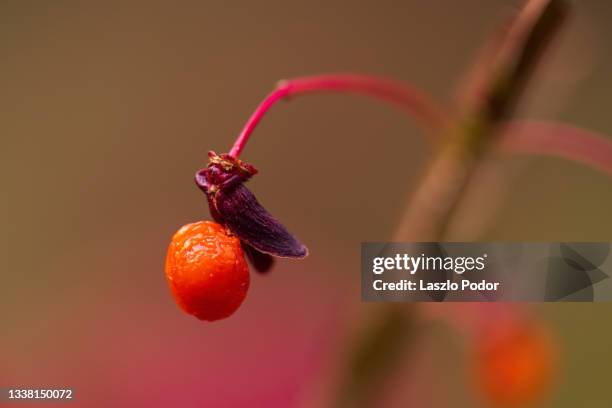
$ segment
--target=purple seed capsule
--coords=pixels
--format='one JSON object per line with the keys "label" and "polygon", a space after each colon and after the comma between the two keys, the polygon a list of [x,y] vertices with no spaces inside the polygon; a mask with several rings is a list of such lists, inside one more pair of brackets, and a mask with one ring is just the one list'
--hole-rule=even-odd
{"label": "purple seed capsule", "polygon": [[245,254],[249,262],[257,272],[264,274],[271,270],[274,264],[274,257],[268,254],[259,251],[249,245],[242,242],[242,247]]}
{"label": "purple seed capsule", "polygon": [[203,190],[207,196],[211,214],[215,221],[228,227],[230,231],[240,238],[244,245],[250,247],[253,251],[246,250],[247,255],[257,270],[268,270],[273,260],[265,258],[265,254],[279,257],[302,258],[308,254],[307,248],[302,244],[259,203],[254,195],[243,183],[257,173],[256,167],[225,154],[219,155],[209,151],[209,166],[196,172],[195,181],[199,188]]}

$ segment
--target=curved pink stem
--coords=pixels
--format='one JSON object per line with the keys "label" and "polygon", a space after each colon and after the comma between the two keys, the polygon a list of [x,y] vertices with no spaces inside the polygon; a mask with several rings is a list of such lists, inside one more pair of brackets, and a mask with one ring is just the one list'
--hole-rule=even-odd
{"label": "curved pink stem", "polygon": [[304,94],[320,92],[339,92],[361,94],[373,97],[395,105],[411,114],[425,127],[429,129],[439,129],[446,121],[446,113],[424,93],[404,83],[386,78],[356,74],[329,74],[325,75],[304,77],[281,81],[275,90],[270,93],[261,103],[248,120],[229,153],[232,157],[236,158],[240,155],[252,133],[267,111],[281,99]]}
{"label": "curved pink stem", "polygon": [[524,154],[536,154],[554,156],[574,161],[597,169],[612,175],[612,140],[594,132],[559,123],[540,121],[518,121],[509,123],[503,127],[498,148],[505,152]]}

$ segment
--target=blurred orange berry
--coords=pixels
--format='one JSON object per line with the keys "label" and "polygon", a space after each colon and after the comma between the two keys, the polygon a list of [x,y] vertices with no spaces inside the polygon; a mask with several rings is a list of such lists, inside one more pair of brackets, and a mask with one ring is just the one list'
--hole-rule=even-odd
{"label": "blurred orange berry", "polygon": [[242,252],[240,240],[226,231],[224,227],[217,223],[208,220],[185,225],[174,234],[168,249],[165,267],[166,276],[171,290],[178,305],[186,312],[202,320],[213,321],[228,317],[234,313],[245,299],[250,280],[248,267]]}
{"label": "blurred orange berry", "polygon": [[545,326],[529,322],[513,322],[504,324],[499,323],[486,329],[478,338],[476,346],[476,376],[477,384],[484,396],[493,406],[510,407],[523,406],[537,401],[544,396],[549,389],[557,368],[558,350],[551,333]]}

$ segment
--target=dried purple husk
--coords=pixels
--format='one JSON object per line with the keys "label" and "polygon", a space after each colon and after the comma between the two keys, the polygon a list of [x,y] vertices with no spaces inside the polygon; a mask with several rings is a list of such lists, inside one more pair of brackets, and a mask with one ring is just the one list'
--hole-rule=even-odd
{"label": "dried purple husk", "polygon": [[213,152],[209,152],[210,163],[206,168],[198,171],[195,178],[196,184],[206,193],[212,217],[218,222],[224,225],[233,233],[241,239],[244,247],[250,247],[246,252],[253,266],[258,270],[268,270],[273,262],[269,255],[280,257],[303,258],[308,254],[307,248],[303,245],[258,202],[254,195],[243,183],[258,172],[252,165],[243,162],[226,154],[218,155]]}
{"label": "dried purple husk", "polygon": [[260,204],[252,193],[247,187],[241,183],[228,190],[222,189],[217,192],[214,199],[217,210],[226,226],[244,242],[261,252],[279,257],[304,258],[308,253],[307,248],[303,245]]}
{"label": "dried purple husk", "polygon": [[263,253],[257,250],[246,243],[242,242],[242,247],[245,254],[248,260],[255,270],[260,273],[267,273],[271,269],[274,264],[274,259],[271,255]]}

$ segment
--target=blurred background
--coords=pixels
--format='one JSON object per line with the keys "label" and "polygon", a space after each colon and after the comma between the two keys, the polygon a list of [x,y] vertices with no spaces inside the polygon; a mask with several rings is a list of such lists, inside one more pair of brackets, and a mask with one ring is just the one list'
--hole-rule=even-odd
{"label": "blurred background", "polygon": [[[234,1],[135,2],[0,1],[0,153],[2,282],[0,289],[0,386],[74,387],[77,406],[284,407],[314,405],[333,373],[336,360],[345,352],[358,318],[373,307],[360,302],[358,283],[360,241],[389,240],[433,150],[409,116],[375,101],[347,95],[310,96],[277,105],[257,130],[242,157],[261,171],[249,184],[261,202],[309,247],[311,255],[304,261],[281,260],[267,276],[253,274],[248,298],[233,317],[210,325],[180,312],[168,290],[163,268],[169,238],[182,224],[210,218],[204,196],[193,184],[193,172],[206,165],[206,151],[226,152],[253,109],[280,78],[339,71],[365,72],[407,80],[451,106],[458,81],[485,39],[521,2],[507,0],[421,1]],[[452,238],[475,240],[612,240],[612,183],[604,174],[553,158],[499,158],[492,176],[479,183],[472,195],[499,205],[491,217],[481,217],[480,205],[466,206]],[[605,1],[573,1],[572,15],[538,73],[519,112],[521,116],[560,120],[611,135],[612,3]],[[550,325],[562,353],[558,373],[548,398],[537,406],[564,407],[609,407],[608,367],[612,358],[609,304],[556,304],[533,305],[537,314]],[[387,406],[456,407],[488,406],[471,385],[469,343],[446,326],[436,325],[421,337],[417,352],[391,393]],[[440,306],[446,319],[459,318],[470,310],[447,304]]]}

